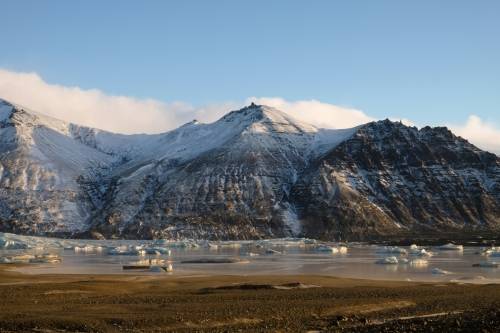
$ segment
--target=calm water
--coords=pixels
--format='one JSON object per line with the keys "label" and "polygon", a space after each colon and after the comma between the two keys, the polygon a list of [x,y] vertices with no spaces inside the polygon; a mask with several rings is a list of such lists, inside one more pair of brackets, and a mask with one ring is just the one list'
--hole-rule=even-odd
{"label": "calm water", "polygon": [[[385,247],[357,243],[345,244],[348,253],[334,253],[325,250],[325,246],[337,247],[339,244],[315,242],[311,240],[295,239],[241,242],[209,242],[199,241],[154,243],[150,241],[79,241],[17,236],[8,234],[0,234],[0,246],[6,239],[11,242],[9,247],[28,247],[20,249],[0,249],[0,257],[9,258],[21,254],[59,254],[63,260],[59,263],[32,263],[17,269],[25,273],[36,274],[56,273],[77,274],[168,274],[176,276],[207,275],[248,275],[269,274],[273,275],[310,274],[367,279],[426,281],[455,281],[481,283],[500,283],[500,268],[484,267],[473,267],[473,264],[500,262],[500,257],[489,256],[479,253],[485,248],[475,247],[464,247],[463,251],[445,251],[435,247],[425,247],[426,251],[433,253],[432,257],[417,257],[409,247],[401,247],[388,252]],[[123,271],[122,265],[147,264],[150,259],[168,261],[173,267],[172,273],[155,273],[147,271]],[[111,254],[119,245],[122,249],[150,249],[154,248],[171,253],[136,255],[129,253],[122,255]],[[220,259],[222,258],[240,260],[234,263],[183,263],[181,261],[203,259]],[[399,264],[376,264],[378,260],[393,256],[397,258]],[[98,250],[78,251],[78,247],[91,246],[101,246]],[[407,250],[408,254],[399,254],[394,252],[405,252],[401,249]],[[279,252],[270,254],[271,250]]]}

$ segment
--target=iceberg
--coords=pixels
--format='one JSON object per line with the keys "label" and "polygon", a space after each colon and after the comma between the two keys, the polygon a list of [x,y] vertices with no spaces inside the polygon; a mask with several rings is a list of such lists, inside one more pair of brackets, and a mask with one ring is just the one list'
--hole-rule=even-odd
{"label": "iceberg", "polygon": [[317,247],[316,246],[316,251],[325,252],[330,252],[334,254],[340,253],[343,254],[347,253],[347,247],[343,246],[335,247],[333,246],[321,245]]}
{"label": "iceberg", "polygon": [[414,259],[410,261],[410,266],[417,267],[424,267],[428,265],[428,261],[424,259]]}
{"label": "iceberg", "polygon": [[130,246],[132,247],[126,246],[118,246],[120,247],[111,248],[108,252],[109,255],[122,255],[141,256],[145,256],[146,254],[146,250],[142,249],[142,247],[138,246]]}
{"label": "iceberg", "polygon": [[449,244],[442,245],[438,247],[440,250],[455,251],[463,251],[463,247],[462,245],[458,245],[451,243],[447,243]]}
{"label": "iceberg", "polygon": [[62,259],[59,255],[55,254],[45,254],[41,255],[38,255],[28,261],[31,263],[58,263],[62,262]]}
{"label": "iceberg", "polygon": [[385,246],[378,249],[377,248],[377,253],[383,254],[387,253],[388,254],[390,254],[407,255],[408,251],[405,249],[400,247],[394,246]]}
{"label": "iceberg", "polygon": [[12,263],[12,260],[8,257],[0,257],[0,264],[8,264]]}
{"label": "iceberg", "polygon": [[0,249],[10,250],[27,249],[28,247],[28,245],[24,243],[22,243],[18,241],[11,240],[4,238],[0,238]]}
{"label": "iceberg", "polygon": [[433,255],[433,253],[429,251],[425,250],[427,249],[421,248],[423,249],[419,249],[413,250],[410,252],[412,256],[425,257],[432,257]]}
{"label": "iceberg", "polygon": [[90,253],[99,253],[103,251],[103,247],[101,246],[86,245],[82,246],[74,246],[73,250],[74,250],[75,253],[85,253],[83,254]]}
{"label": "iceberg", "polygon": [[433,268],[431,271],[432,274],[437,275],[447,275],[452,274],[451,272],[438,268]]}
{"label": "iceberg", "polygon": [[30,254],[21,254],[23,255],[18,255],[10,257],[10,259],[12,262],[13,263],[28,263],[32,260],[35,259],[35,256]]}
{"label": "iceberg", "polygon": [[171,250],[163,247],[148,247],[146,248],[145,249],[146,253],[152,255],[165,255],[170,256],[171,254]]}
{"label": "iceberg", "polygon": [[386,257],[378,260],[374,263],[378,264],[381,264],[396,265],[400,262],[398,260],[395,256],[389,256],[391,257]]}

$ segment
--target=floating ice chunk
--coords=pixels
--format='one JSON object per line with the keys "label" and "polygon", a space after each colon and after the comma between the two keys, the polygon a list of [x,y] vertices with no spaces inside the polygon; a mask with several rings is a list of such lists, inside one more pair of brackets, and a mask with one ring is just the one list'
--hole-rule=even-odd
{"label": "floating ice chunk", "polygon": [[258,256],[261,254],[250,252],[249,251],[248,256]]}
{"label": "floating ice chunk", "polygon": [[28,247],[28,245],[24,243],[17,241],[7,239],[3,238],[0,238],[0,249],[11,250],[23,249],[27,249]]}
{"label": "floating ice chunk", "polygon": [[103,247],[101,246],[86,245],[82,246],[74,246],[74,248],[73,248],[75,253],[84,253],[82,254],[91,253],[99,253],[103,251]]}
{"label": "floating ice chunk", "polygon": [[394,256],[389,256],[391,257],[386,257],[378,260],[374,263],[378,264],[382,264],[397,265],[399,263],[398,259]]}
{"label": "floating ice chunk", "polygon": [[322,252],[330,252],[334,254],[340,253],[343,254],[347,253],[347,247],[343,246],[335,247],[333,246],[321,245],[317,247],[316,246],[316,250]]}
{"label": "floating ice chunk", "polygon": [[35,256],[35,258],[29,260],[30,263],[60,263],[62,260],[62,258],[57,255],[53,254],[44,254],[46,255]]}
{"label": "floating ice chunk", "polygon": [[339,253],[344,254],[346,254],[348,252],[348,248],[345,246],[340,246],[338,247]]}
{"label": "floating ice chunk", "polygon": [[0,257],[0,264],[8,264],[12,263],[12,260],[8,257]]}
{"label": "floating ice chunk", "polygon": [[400,264],[408,264],[409,262],[409,260],[405,258],[400,258],[399,261]]}
{"label": "floating ice chunk", "polygon": [[462,245],[458,245],[451,243],[447,243],[449,244],[442,245],[438,247],[441,250],[460,251],[463,251],[463,247]]}
{"label": "floating ice chunk", "polygon": [[495,246],[488,248],[484,249],[484,248],[480,251],[479,251],[475,254],[479,254],[489,256],[491,253],[500,252],[500,247],[493,247]]}
{"label": "floating ice chunk", "polygon": [[241,248],[242,244],[237,242],[221,242],[216,245],[216,246],[222,248],[233,248],[238,249],[236,248]]}
{"label": "floating ice chunk", "polygon": [[484,251],[484,254],[491,257],[500,257],[500,247],[492,247]]}
{"label": "floating ice chunk", "polygon": [[211,250],[218,250],[219,246],[217,244],[209,243],[208,244],[208,248]]}
{"label": "floating ice chunk", "polygon": [[170,256],[171,254],[171,250],[163,247],[146,247],[145,250],[147,254],[161,255],[165,255]]}
{"label": "floating ice chunk", "polygon": [[432,257],[433,255],[433,253],[422,248],[422,249],[413,250],[411,251],[411,255],[421,257]]}
{"label": "floating ice chunk", "polygon": [[138,246],[126,247],[128,246],[118,246],[120,247],[113,248],[108,251],[109,256],[110,255],[126,255],[145,256],[147,251]]}
{"label": "floating ice chunk", "polygon": [[276,250],[272,249],[266,249],[265,253],[269,255],[279,254],[283,254],[282,253]]}
{"label": "floating ice chunk", "polygon": [[431,271],[432,274],[437,275],[447,275],[452,274],[451,272],[438,268],[433,268]]}
{"label": "floating ice chunk", "polygon": [[414,267],[424,267],[428,265],[428,261],[424,259],[414,259],[410,261],[410,265]]}
{"label": "floating ice chunk", "polygon": [[400,247],[394,246],[385,246],[378,249],[377,248],[377,253],[398,254],[401,255],[405,255],[409,252],[405,249]]}
{"label": "floating ice chunk", "polygon": [[30,254],[23,254],[21,255],[12,256],[11,259],[12,263],[28,263],[31,261],[29,260],[35,259],[35,256]]}

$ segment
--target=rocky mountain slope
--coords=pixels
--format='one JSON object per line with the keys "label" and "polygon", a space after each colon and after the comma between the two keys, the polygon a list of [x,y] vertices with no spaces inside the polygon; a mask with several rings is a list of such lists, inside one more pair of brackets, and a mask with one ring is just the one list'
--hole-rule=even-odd
{"label": "rocky mountain slope", "polygon": [[498,231],[500,227],[500,160],[496,155],[482,151],[443,128],[414,128],[385,120],[343,130],[326,130],[302,123],[274,108],[254,105],[232,112],[212,124],[188,123],[172,131],[156,135],[122,135],[62,122],[0,100],[0,231],[34,234],[56,234],[86,238],[94,230],[108,237],[142,238],[187,237],[215,239],[302,236],[330,239],[365,239],[378,236],[447,231]]}

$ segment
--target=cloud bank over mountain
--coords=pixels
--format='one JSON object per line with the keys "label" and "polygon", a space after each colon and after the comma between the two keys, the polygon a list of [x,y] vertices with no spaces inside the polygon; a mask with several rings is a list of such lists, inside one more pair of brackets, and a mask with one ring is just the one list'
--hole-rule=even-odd
{"label": "cloud bank over mountain", "polygon": [[[353,108],[335,105],[314,100],[289,101],[279,97],[250,97],[244,101],[229,101],[201,106],[196,106],[183,102],[166,103],[155,99],[142,99],[125,96],[109,95],[97,89],[85,89],[48,83],[36,73],[18,72],[0,69],[0,97],[22,106],[62,120],[119,133],[158,133],[175,128],[194,119],[204,122],[213,122],[228,112],[251,102],[273,106],[289,114],[302,121],[324,128],[346,128],[359,125],[376,119],[361,111]],[[471,115],[465,124],[447,125],[455,132],[481,148],[500,153],[500,129],[493,124],[485,122],[476,115]],[[408,124],[412,120],[404,120]]]}

